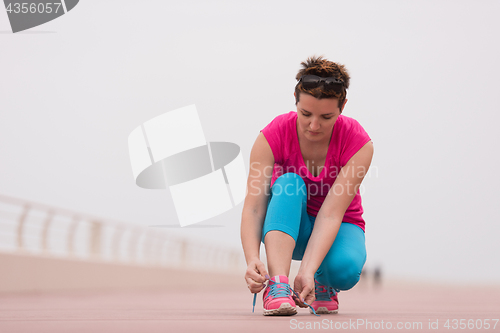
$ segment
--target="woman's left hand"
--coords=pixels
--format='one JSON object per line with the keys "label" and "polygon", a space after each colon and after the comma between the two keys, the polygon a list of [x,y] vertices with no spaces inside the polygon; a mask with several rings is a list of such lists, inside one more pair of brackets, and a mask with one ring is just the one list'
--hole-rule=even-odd
{"label": "woman's left hand", "polygon": [[315,288],[314,275],[307,275],[300,273],[295,277],[294,284],[294,289],[299,295],[301,299],[299,301],[296,296],[294,299],[298,306],[303,308],[307,308],[308,306],[304,304],[304,302],[310,305],[314,302],[315,298]]}

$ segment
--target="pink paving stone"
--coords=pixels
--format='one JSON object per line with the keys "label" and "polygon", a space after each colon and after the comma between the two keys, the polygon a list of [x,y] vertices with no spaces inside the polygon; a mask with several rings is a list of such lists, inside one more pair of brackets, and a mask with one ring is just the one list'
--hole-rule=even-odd
{"label": "pink paving stone", "polygon": [[[117,291],[73,291],[42,293],[20,293],[0,294],[0,333],[29,332],[73,332],[163,332],[282,332],[311,331],[315,324],[318,331],[386,332],[389,321],[395,331],[440,332],[464,331],[469,332],[500,332],[500,323],[493,329],[494,319],[500,319],[500,289],[496,287],[465,287],[386,284],[379,288],[370,287],[362,284],[349,291],[339,293],[340,308],[339,314],[314,316],[305,309],[300,309],[297,315],[289,317],[266,317],[262,315],[262,294],[258,294],[256,312],[252,313],[252,296],[245,287],[243,278],[230,276],[229,288],[213,287],[209,290],[198,284],[193,287],[181,286],[175,289],[160,289]],[[477,326],[489,318],[490,329],[464,328],[448,329],[443,326],[448,319],[465,319],[466,324],[471,318]],[[398,322],[405,324],[422,323],[421,328],[395,330]],[[428,324],[438,322],[438,329],[430,329]],[[242,279],[241,286],[232,279]],[[353,329],[352,322],[361,324]]]}

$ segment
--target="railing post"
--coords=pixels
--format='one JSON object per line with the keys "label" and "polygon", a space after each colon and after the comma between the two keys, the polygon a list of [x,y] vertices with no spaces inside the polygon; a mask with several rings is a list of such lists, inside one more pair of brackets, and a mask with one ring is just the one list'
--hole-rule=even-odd
{"label": "railing post", "polygon": [[77,216],[73,216],[71,225],[68,229],[67,240],[67,247],[68,253],[71,257],[76,255],[74,246],[74,242],[75,232],[79,222],[79,217]]}
{"label": "railing post", "polygon": [[134,234],[134,229],[131,229],[131,234],[129,242],[129,261],[132,262],[138,262],[137,257],[138,247],[137,249],[138,239],[139,239],[141,234],[139,232],[135,232]]}
{"label": "railing post", "polygon": [[17,240],[18,250],[20,251],[24,250],[23,234],[24,226],[27,217],[30,209],[30,206],[27,202],[24,206],[23,212],[21,214],[18,221]]}
{"label": "railing post", "polygon": [[151,264],[153,259],[152,256],[152,247],[154,244],[154,239],[149,232],[146,232],[145,234],[143,248],[144,260],[146,264]]}
{"label": "railing post", "polygon": [[235,251],[232,251],[232,270],[237,271],[239,269],[240,257],[241,256],[239,252]]}
{"label": "railing post", "polygon": [[157,265],[158,260],[157,251],[158,251],[159,237],[158,237],[151,233],[150,240],[148,255],[148,263],[150,263],[152,265]]}
{"label": "railing post", "polygon": [[168,260],[166,264],[164,261],[164,258],[165,246],[169,245],[168,244],[168,239],[164,238],[162,238],[160,244],[160,250],[158,251],[159,265],[164,266],[168,265]]}
{"label": "railing post", "polygon": [[180,261],[181,259],[180,266],[183,267],[187,267],[187,241],[183,240],[181,241],[180,242]]}
{"label": "railing post", "polygon": [[118,226],[115,226],[115,232],[112,243],[113,252],[113,256],[115,261],[119,261],[120,259],[121,239],[121,238],[123,234],[123,228]]}
{"label": "railing post", "polygon": [[47,216],[44,222],[42,233],[41,245],[43,254],[44,253],[48,253],[49,251],[48,241],[49,237],[49,231],[51,222],[54,215],[54,211],[49,210],[48,212],[47,210]]}
{"label": "railing post", "polygon": [[101,222],[97,221],[91,221],[90,224],[91,224],[90,237],[90,257],[94,259],[102,259],[101,256],[101,244],[102,230],[102,226]]}
{"label": "railing post", "polygon": [[156,238],[156,245],[154,249],[155,264],[159,266],[162,264],[163,255],[163,251],[166,239],[165,238],[163,234],[162,235],[158,235]]}
{"label": "railing post", "polygon": [[213,260],[214,258],[213,267],[221,268],[220,267],[220,263],[219,259],[220,255],[220,251],[218,247],[214,247],[214,255]]}

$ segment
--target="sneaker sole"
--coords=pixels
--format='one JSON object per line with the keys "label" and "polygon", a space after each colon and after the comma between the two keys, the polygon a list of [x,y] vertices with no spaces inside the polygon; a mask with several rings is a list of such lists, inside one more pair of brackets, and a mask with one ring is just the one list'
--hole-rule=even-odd
{"label": "sneaker sole", "polygon": [[282,303],[278,309],[274,309],[268,310],[264,309],[264,313],[262,313],[266,316],[289,316],[297,314],[297,311],[296,307],[292,307],[289,303]]}
{"label": "sneaker sole", "polygon": [[[320,307],[316,310],[316,314],[336,314],[338,313],[338,309],[334,310],[329,310],[325,307]],[[313,313],[313,312],[310,308],[309,310],[312,315]]]}

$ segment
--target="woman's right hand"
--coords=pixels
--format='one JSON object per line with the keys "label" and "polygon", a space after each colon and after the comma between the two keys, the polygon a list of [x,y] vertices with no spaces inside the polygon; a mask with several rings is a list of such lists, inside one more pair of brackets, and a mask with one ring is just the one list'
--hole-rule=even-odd
{"label": "woman's right hand", "polygon": [[269,275],[263,262],[258,259],[254,259],[248,263],[246,272],[245,277],[246,282],[251,293],[258,293],[265,288],[265,281],[270,279]]}

